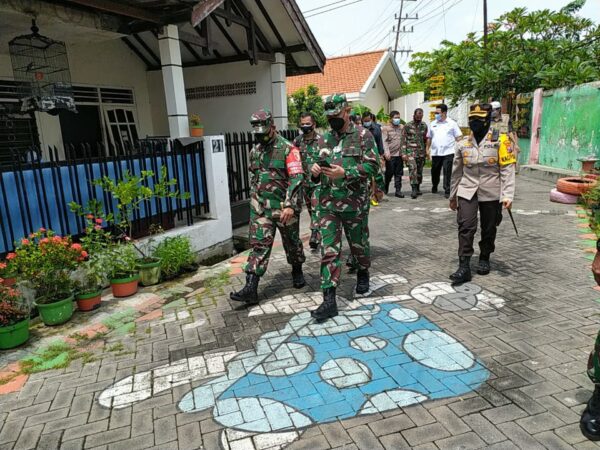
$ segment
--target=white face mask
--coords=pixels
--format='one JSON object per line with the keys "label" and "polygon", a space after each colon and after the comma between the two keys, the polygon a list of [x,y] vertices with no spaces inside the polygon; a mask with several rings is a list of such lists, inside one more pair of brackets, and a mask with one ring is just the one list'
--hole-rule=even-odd
{"label": "white face mask", "polygon": [[363,126],[368,128],[369,127],[372,125],[372,122],[368,121],[364,122],[363,121]]}
{"label": "white face mask", "polygon": [[398,126],[396,125],[400,125],[401,121],[399,118],[396,118],[392,119],[392,124]]}

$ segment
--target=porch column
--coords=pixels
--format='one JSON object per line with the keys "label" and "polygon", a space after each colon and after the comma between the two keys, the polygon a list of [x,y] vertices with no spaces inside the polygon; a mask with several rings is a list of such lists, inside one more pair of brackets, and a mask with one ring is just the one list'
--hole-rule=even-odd
{"label": "porch column", "polygon": [[271,65],[272,93],[273,103],[272,112],[276,128],[282,130],[287,129],[288,125],[288,120],[286,84],[286,74],[285,55],[281,53],[275,53],[275,61]]}
{"label": "porch column", "polygon": [[170,137],[174,138],[183,137],[189,137],[189,125],[183,73],[179,39],[178,27],[175,25],[168,25],[163,27],[162,33],[159,36],[159,46],[164,88],[165,92]]}

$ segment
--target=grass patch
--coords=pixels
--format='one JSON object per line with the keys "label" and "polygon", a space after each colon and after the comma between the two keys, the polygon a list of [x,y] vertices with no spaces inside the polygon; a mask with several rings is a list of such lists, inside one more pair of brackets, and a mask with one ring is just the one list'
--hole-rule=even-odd
{"label": "grass patch", "polygon": [[8,376],[1,378],[0,379],[0,386],[4,385],[10,382],[19,375],[16,373],[15,373]]}
{"label": "grass patch", "polygon": [[107,348],[107,351],[112,352],[120,352],[124,350],[124,345],[120,342],[119,342],[112,345]]}
{"label": "grass patch", "polygon": [[228,284],[230,279],[229,270],[225,270],[212,277],[207,278],[204,282],[204,286],[208,289],[215,289],[224,286]]}
{"label": "grass patch", "polygon": [[20,362],[21,373],[30,374],[48,370],[68,367],[73,360],[83,356],[83,353],[72,347],[68,344],[61,341],[57,341],[50,344],[46,347],[37,351],[33,356],[25,359]]}
{"label": "grass patch", "polygon": [[105,326],[110,330],[114,330],[132,322],[135,320],[136,312],[135,308],[128,308],[124,310],[116,313],[103,320],[102,323]]}

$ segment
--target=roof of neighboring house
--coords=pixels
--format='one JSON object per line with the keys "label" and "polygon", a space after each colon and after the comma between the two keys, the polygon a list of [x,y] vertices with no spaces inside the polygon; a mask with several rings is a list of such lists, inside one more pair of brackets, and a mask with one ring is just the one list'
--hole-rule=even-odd
{"label": "roof of neighboring house", "polygon": [[327,58],[323,74],[317,73],[293,76],[287,78],[287,90],[288,96],[300,89],[312,84],[318,87],[320,95],[328,95],[336,93],[352,93],[361,91],[388,51],[389,50],[378,50],[351,55],[331,58]]}

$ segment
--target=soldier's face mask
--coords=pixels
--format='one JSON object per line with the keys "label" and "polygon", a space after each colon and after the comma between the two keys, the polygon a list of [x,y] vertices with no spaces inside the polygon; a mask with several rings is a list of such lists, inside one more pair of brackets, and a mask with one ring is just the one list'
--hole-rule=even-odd
{"label": "soldier's face mask", "polygon": [[303,134],[305,135],[309,134],[314,130],[314,126],[311,124],[301,124],[300,128]]}
{"label": "soldier's face mask", "polygon": [[270,123],[262,121],[258,121],[256,122],[252,122],[251,125],[255,143],[260,144],[266,144],[270,142],[272,138],[272,131]]}

